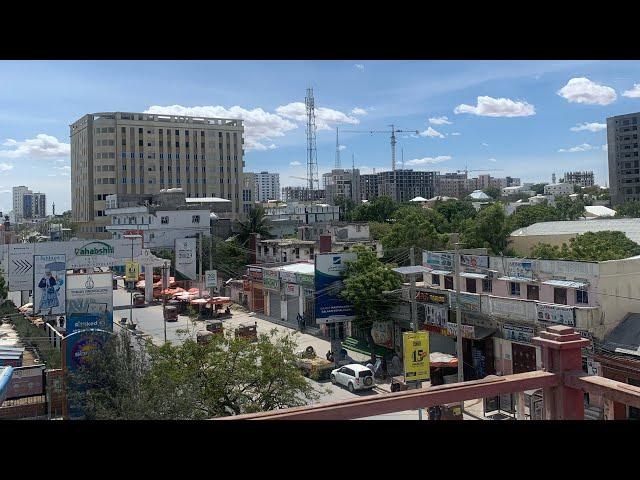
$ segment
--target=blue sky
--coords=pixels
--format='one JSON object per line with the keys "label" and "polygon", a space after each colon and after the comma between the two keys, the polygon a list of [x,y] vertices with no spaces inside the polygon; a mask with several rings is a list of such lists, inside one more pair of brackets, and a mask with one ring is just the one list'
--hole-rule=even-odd
{"label": "blue sky", "polygon": [[[500,169],[492,175],[521,177],[525,181],[549,181],[554,170],[559,177],[569,169],[594,169],[598,183],[606,183],[606,117],[640,110],[640,61],[385,61],[0,61],[0,211],[11,210],[10,187],[23,184],[48,194],[48,209],[55,200],[57,213],[70,208],[69,125],[86,113],[105,111],[150,111],[219,116],[234,115],[245,119],[246,171],[280,171],[282,185],[299,185],[305,183],[290,176],[305,176],[306,140],[302,106],[307,86],[314,87],[318,121],[317,147],[320,174],[331,169],[335,160],[335,129],[387,129],[392,122],[398,128],[422,132],[415,137],[399,136],[397,155],[404,154],[405,167],[445,172],[460,169]],[[340,138],[343,166],[350,166],[352,157],[364,173],[391,168],[389,136],[342,133]]]}

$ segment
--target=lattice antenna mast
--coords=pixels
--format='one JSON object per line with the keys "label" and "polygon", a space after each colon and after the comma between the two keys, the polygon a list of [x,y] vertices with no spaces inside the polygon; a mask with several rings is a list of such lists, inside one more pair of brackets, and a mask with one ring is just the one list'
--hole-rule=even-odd
{"label": "lattice antenna mast", "polygon": [[316,133],[315,106],[313,92],[313,88],[308,88],[305,100],[307,120],[307,173],[308,187],[310,191],[314,189],[314,183],[318,182],[317,150],[316,147]]}
{"label": "lattice antenna mast", "polygon": [[339,131],[337,126],[336,128],[336,152],[335,165],[335,169],[340,169],[341,167],[340,151],[339,136]]}

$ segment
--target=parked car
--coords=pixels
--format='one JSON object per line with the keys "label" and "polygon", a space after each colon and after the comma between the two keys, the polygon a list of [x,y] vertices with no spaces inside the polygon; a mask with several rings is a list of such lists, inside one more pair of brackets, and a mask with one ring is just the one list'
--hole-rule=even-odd
{"label": "parked car", "polygon": [[330,379],[333,384],[339,384],[347,387],[350,392],[354,392],[356,390],[361,390],[373,388],[374,384],[373,372],[368,368],[359,364],[350,364],[334,370],[331,373]]}

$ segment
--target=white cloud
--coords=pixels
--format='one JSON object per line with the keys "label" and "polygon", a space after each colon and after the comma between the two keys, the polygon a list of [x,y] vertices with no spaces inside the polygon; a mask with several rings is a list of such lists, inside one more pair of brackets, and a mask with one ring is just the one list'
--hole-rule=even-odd
{"label": "white cloud", "polygon": [[248,110],[239,106],[234,106],[228,109],[222,106],[205,106],[185,107],[180,105],[160,106],[155,105],[148,108],[144,113],[151,113],[156,114],[222,118],[235,118],[244,120],[245,132],[245,149],[250,150],[266,150],[274,147],[263,145],[262,141],[269,141],[273,137],[283,137],[287,131],[295,129],[299,126],[277,114],[267,112],[260,108]]}
{"label": "white cloud", "polygon": [[608,144],[605,144],[601,146],[602,150],[607,151],[608,151]]}
{"label": "white cloud", "polygon": [[363,71],[365,67],[364,68],[364,64],[355,64],[354,67],[359,70]]}
{"label": "white cloud", "polygon": [[453,158],[450,156],[439,156],[435,157],[427,157],[416,159],[409,160],[405,162],[405,165],[416,166],[416,165],[435,164],[447,161]]}
{"label": "white cloud", "polygon": [[275,144],[270,144],[272,145],[269,145],[268,149],[275,149],[277,148]]}
{"label": "white cloud", "polygon": [[66,165],[65,166],[55,167],[53,167],[59,170],[66,171],[70,171],[71,169],[71,167]]}
{"label": "white cloud", "polygon": [[632,89],[624,91],[621,96],[623,96],[631,98],[640,98],[640,84],[634,84],[634,86]]}
{"label": "white cloud", "polygon": [[11,139],[7,139],[2,145],[6,147],[10,147],[10,149],[0,150],[0,156],[10,158],[20,158],[24,157],[39,158],[48,158],[66,156],[70,155],[70,144],[61,142],[55,137],[45,134],[38,134],[35,138],[18,141]]}
{"label": "white cloud", "polygon": [[579,145],[566,149],[559,149],[558,152],[572,153],[588,151],[597,148],[589,144],[584,143],[584,144]]}
{"label": "white cloud", "polygon": [[570,130],[575,132],[582,131],[598,132],[607,128],[606,124],[602,123],[589,123],[585,122],[570,128]]}
{"label": "white cloud", "polygon": [[487,147],[490,146],[486,143],[481,143],[481,146]]}
{"label": "white cloud", "polygon": [[294,161],[290,162],[290,165],[293,166],[300,166],[301,164],[301,162],[297,161]]}
{"label": "white cloud", "polygon": [[610,87],[596,83],[584,77],[579,77],[570,79],[565,86],[560,89],[556,93],[570,102],[577,103],[607,105],[615,101],[617,97],[615,90]]}
{"label": "white cloud", "polygon": [[[334,124],[359,124],[360,122],[357,118],[351,117],[340,111],[324,107],[318,107],[315,109],[316,125],[318,130],[330,130]],[[293,102],[286,105],[277,107],[276,112],[282,117],[288,118],[302,123],[306,123],[306,108],[304,102]]]}
{"label": "white cloud", "polygon": [[449,135],[454,136],[459,136],[462,134],[459,132],[453,132]]}
{"label": "white cloud", "polygon": [[438,125],[447,124],[451,124],[453,123],[449,121],[447,116],[440,116],[442,117],[437,117],[429,118],[428,121],[432,124]]}
{"label": "white cloud", "polygon": [[505,98],[494,98],[487,96],[477,96],[477,105],[473,106],[464,104],[458,105],[454,110],[454,114],[468,113],[481,116],[500,117],[515,117],[536,115],[534,106],[526,102],[519,101],[515,101]]}
{"label": "white cloud", "polygon": [[351,114],[356,115],[367,115],[367,111],[366,110],[359,107],[356,107],[352,109]]}
{"label": "white cloud", "polygon": [[489,160],[488,158],[488,161],[492,162],[496,162],[498,161],[494,158],[490,158]]}
{"label": "white cloud", "polygon": [[436,130],[429,126],[427,130],[420,132],[420,136],[444,138],[444,135]]}
{"label": "white cloud", "polygon": [[0,194],[6,194],[11,193],[11,190],[10,189],[6,189],[4,190],[0,190]]}
{"label": "white cloud", "polygon": [[14,166],[10,164],[4,163],[0,163],[0,172],[8,171],[14,168]]}
{"label": "white cloud", "polygon": [[339,145],[339,150],[341,151],[346,149],[347,147],[344,145]]}

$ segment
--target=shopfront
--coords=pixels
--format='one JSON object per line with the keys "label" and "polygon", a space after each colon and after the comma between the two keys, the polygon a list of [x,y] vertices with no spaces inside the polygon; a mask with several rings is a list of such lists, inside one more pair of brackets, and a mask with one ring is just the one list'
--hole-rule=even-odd
{"label": "shopfront", "polygon": [[264,296],[262,278],[262,267],[249,267],[248,271],[251,288],[250,303],[252,311],[264,313]]}
{"label": "shopfront", "polygon": [[505,375],[528,372],[537,370],[541,368],[540,348],[533,345],[532,339],[535,335],[535,327],[528,325],[513,323],[502,323],[500,330],[500,337],[496,337],[494,342],[495,354],[495,370],[501,374]]}

